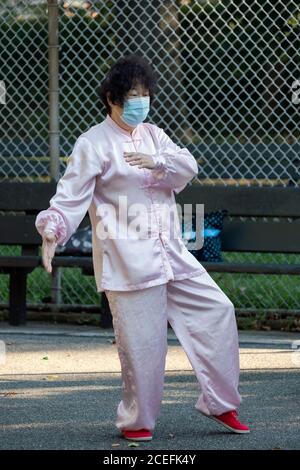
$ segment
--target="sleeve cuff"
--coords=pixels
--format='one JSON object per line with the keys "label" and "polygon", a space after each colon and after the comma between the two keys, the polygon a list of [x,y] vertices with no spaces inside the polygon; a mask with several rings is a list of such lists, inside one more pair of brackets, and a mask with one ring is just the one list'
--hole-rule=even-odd
{"label": "sleeve cuff", "polygon": [[41,236],[43,236],[45,232],[51,232],[55,233],[57,242],[59,245],[63,245],[63,243],[67,235],[67,230],[62,216],[57,212],[53,210],[49,209],[44,211],[43,211],[37,216],[35,225],[37,229]]}
{"label": "sleeve cuff", "polygon": [[157,154],[152,155],[152,156],[155,166],[149,171],[148,176],[148,181],[149,185],[154,185],[160,181],[158,180],[162,180],[166,178],[168,173],[168,170],[166,158],[159,152],[155,153]]}

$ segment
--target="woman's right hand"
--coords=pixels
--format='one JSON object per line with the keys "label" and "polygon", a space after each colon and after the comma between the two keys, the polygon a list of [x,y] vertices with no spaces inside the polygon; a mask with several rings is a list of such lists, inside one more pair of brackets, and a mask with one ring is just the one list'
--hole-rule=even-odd
{"label": "woman's right hand", "polygon": [[46,271],[50,273],[52,272],[52,267],[51,263],[55,253],[55,249],[57,244],[56,240],[56,236],[54,232],[46,232],[43,236],[42,250],[42,254],[43,264]]}

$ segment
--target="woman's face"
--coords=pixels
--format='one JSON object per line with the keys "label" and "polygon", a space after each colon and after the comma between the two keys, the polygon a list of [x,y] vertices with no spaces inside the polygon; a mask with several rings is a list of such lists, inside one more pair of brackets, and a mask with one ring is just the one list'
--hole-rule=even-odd
{"label": "woman's face", "polygon": [[[111,107],[111,118],[122,128],[130,132],[132,132],[136,126],[130,126],[123,121],[121,117],[121,116],[123,112],[123,108],[118,105],[114,104],[110,101],[109,95],[107,95],[107,100]],[[125,98],[125,100],[132,98],[138,97],[149,96],[149,90],[142,87],[142,85],[136,85],[136,86],[130,89]]]}

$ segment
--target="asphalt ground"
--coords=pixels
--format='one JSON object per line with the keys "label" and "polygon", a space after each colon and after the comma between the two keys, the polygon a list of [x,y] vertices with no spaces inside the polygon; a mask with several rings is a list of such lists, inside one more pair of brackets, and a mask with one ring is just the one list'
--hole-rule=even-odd
{"label": "asphalt ground", "polygon": [[[97,327],[66,325],[51,325],[39,322],[30,322],[26,327],[13,327],[4,322],[0,326],[0,339],[6,353],[0,368],[0,449],[36,449],[127,450],[132,448],[132,443],[123,439],[115,425],[116,409],[121,397],[121,384],[120,365],[112,330],[102,330]],[[251,426],[251,433],[244,435],[232,434],[223,427],[201,415],[194,407],[199,393],[199,385],[185,353],[174,334],[169,330],[164,395],[152,442],[134,443],[134,449],[149,450],[240,449],[300,449],[300,333],[240,331],[240,391],[243,401],[239,410],[240,419]]]}

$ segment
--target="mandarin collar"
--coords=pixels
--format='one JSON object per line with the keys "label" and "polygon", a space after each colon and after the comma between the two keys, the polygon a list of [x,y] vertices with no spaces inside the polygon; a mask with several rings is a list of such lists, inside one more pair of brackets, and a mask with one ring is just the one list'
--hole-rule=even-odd
{"label": "mandarin collar", "polygon": [[137,138],[139,135],[139,128],[141,124],[138,124],[134,129],[132,132],[132,134],[121,127],[113,120],[109,114],[107,114],[105,120],[106,123],[116,131],[124,136],[128,138]]}

